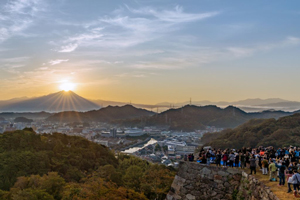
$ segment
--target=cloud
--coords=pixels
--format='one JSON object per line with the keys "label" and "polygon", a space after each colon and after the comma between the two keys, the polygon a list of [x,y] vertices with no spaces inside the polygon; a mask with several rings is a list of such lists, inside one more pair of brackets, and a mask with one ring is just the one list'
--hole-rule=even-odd
{"label": "cloud", "polygon": [[228,51],[232,56],[237,57],[246,57],[251,56],[256,53],[267,51],[270,51],[274,49],[283,48],[287,47],[300,45],[300,38],[291,36],[289,36],[284,39],[283,40],[271,43],[258,44],[246,47],[229,47],[224,50]]}
{"label": "cloud", "polygon": [[0,42],[2,42],[16,35],[25,35],[23,32],[30,27],[39,16],[39,12],[43,10],[43,5],[42,1],[38,0],[11,0],[6,3],[0,10],[1,15],[0,16]]}
{"label": "cloud", "polygon": [[73,43],[75,44],[69,44],[64,46],[63,45],[59,51],[58,49],[58,52],[67,53],[71,52],[77,49],[78,45],[79,44]]}
{"label": "cloud", "polygon": [[289,36],[282,42],[286,45],[299,45],[300,43],[300,38],[295,37],[291,36]]}
{"label": "cloud", "polygon": [[235,47],[229,47],[226,49],[231,55],[232,53],[232,56],[237,58],[239,57],[243,57],[250,56],[254,53],[254,49],[249,48]]}
{"label": "cloud", "polygon": [[[191,13],[184,12],[183,7],[177,6],[172,9],[157,10],[147,7],[137,9],[133,9],[127,6],[127,9],[119,9],[118,12],[113,12],[109,15],[103,16],[81,25],[82,29],[79,33],[71,35],[66,38],[61,42],[57,42],[60,44],[63,43],[60,52],[70,52],[81,46],[111,48],[125,48],[135,46],[146,42],[155,40],[164,36],[171,32],[179,30],[181,27],[176,25],[189,22],[193,22],[202,20],[213,17],[219,14],[219,12]],[[80,27],[77,22],[73,26]],[[73,23],[63,22],[69,24]]]}
{"label": "cloud", "polygon": [[53,60],[49,61],[50,66],[51,65],[55,65],[59,64],[63,62],[68,62],[69,60],[70,59],[65,60],[61,60],[57,59],[59,60]]}
{"label": "cloud", "polygon": [[195,21],[204,19],[216,16],[216,15],[220,14],[220,12],[214,11],[215,12],[195,13],[187,13],[183,12],[183,8],[181,6],[177,5],[174,10],[165,10],[159,11],[155,9],[148,7],[140,9],[133,9],[127,6],[126,7],[133,13],[135,13],[143,15],[150,15],[155,17],[161,21],[175,23],[179,23]]}

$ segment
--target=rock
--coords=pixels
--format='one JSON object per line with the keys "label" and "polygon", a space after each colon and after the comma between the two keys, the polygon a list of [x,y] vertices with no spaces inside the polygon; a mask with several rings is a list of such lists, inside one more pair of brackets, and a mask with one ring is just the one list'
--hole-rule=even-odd
{"label": "rock", "polygon": [[216,180],[222,180],[222,176],[218,175],[215,175],[214,178]]}
{"label": "rock", "polygon": [[186,197],[188,200],[195,200],[196,198],[196,197],[190,194],[187,194]]}
{"label": "rock", "polygon": [[236,181],[240,181],[241,180],[241,176],[236,174],[231,177]]}
{"label": "rock", "polygon": [[235,174],[241,174],[241,171],[237,169],[231,168],[227,168],[227,172],[234,175]]}
{"label": "rock", "polygon": [[217,195],[217,192],[213,191],[212,190],[211,197],[213,197]]}
{"label": "rock", "polygon": [[167,194],[167,195],[166,199],[169,200],[181,200],[182,199],[179,195],[173,194]]}
{"label": "rock", "polygon": [[205,167],[199,172],[204,175],[208,175],[211,174],[211,170],[206,167]]}
{"label": "rock", "polygon": [[248,174],[247,173],[243,171],[242,173],[242,177],[248,178]]}
{"label": "rock", "polygon": [[221,170],[219,172],[218,170],[218,175],[222,176],[226,176],[226,178],[229,174],[229,173]]}
{"label": "rock", "polygon": [[225,182],[224,185],[227,189],[228,188],[231,186],[228,182]]}
{"label": "rock", "polygon": [[249,175],[245,172],[236,169],[228,168],[221,168],[213,166],[202,165],[197,163],[187,162],[181,162],[179,168],[178,175],[175,177],[171,187],[171,189],[166,198],[168,200],[219,200],[232,199],[234,195],[237,199],[254,200],[279,200],[270,189],[253,176]]}

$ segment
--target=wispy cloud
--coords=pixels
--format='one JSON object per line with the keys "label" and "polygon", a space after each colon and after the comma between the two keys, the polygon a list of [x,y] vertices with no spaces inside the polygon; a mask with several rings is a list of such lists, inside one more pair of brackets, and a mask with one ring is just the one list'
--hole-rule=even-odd
{"label": "wispy cloud", "polygon": [[[193,22],[202,20],[213,17],[219,14],[219,12],[191,13],[184,12],[183,7],[177,6],[172,9],[158,10],[148,7],[138,9],[134,9],[126,6],[127,9],[121,9],[117,12],[114,12],[109,15],[102,17],[100,17],[96,20],[82,24],[82,33],[72,35],[65,39],[58,52],[73,52],[77,47],[82,46],[110,48],[123,47],[130,47],[150,41],[152,41],[180,28],[177,24],[181,24],[189,22]],[[75,26],[79,26],[77,22]]]}
{"label": "wispy cloud", "polygon": [[20,73],[21,68],[26,66],[26,62],[30,59],[30,57],[26,57],[25,56],[21,57],[17,57],[5,58],[0,59],[0,68],[9,73],[16,74]]}
{"label": "wispy cloud", "polygon": [[57,51],[59,52],[66,53],[71,52],[77,49],[78,45],[79,44],[73,43],[75,44],[70,44],[63,46],[62,46],[60,50]]}
{"label": "wispy cloud", "polygon": [[289,36],[284,39],[283,40],[271,43],[255,44],[251,46],[245,47],[229,47],[224,49],[233,55],[231,56],[238,57],[243,57],[252,56],[253,54],[265,51],[270,51],[274,49],[282,48],[300,45],[300,38],[292,36]]}
{"label": "wispy cloud", "polygon": [[42,5],[42,1],[38,0],[10,0],[12,1],[8,1],[0,10],[1,12],[0,19],[0,42],[2,42],[8,39],[13,36],[18,35],[22,35],[24,30],[25,30],[34,23],[34,20],[39,16],[37,15],[39,11],[43,10]]}
{"label": "wispy cloud", "polygon": [[67,62],[70,60],[68,59],[64,60],[58,59],[57,60],[53,60],[49,61],[50,66],[51,65],[55,65],[59,64],[63,62]]}
{"label": "wispy cloud", "polygon": [[195,13],[186,13],[183,11],[183,7],[177,5],[174,10],[162,10],[160,11],[156,9],[149,7],[138,9],[133,9],[127,6],[126,5],[127,9],[133,13],[135,13],[143,15],[149,15],[154,17],[162,21],[174,23],[179,23],[195,21],[200,20],[218,15],[221,12],[213,11],[215,12]]}

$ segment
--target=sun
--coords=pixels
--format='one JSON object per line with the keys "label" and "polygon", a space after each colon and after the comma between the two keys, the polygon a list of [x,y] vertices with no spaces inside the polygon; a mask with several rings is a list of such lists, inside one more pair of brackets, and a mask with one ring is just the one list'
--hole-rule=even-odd
{"label": "sun", "polygon": [[69,82],[64,82],[66,83],[62,83],[59,87],[60,89],[66,91],[67,92],[71,90],[72,92],[75,88],[77,86],[73,83]]}

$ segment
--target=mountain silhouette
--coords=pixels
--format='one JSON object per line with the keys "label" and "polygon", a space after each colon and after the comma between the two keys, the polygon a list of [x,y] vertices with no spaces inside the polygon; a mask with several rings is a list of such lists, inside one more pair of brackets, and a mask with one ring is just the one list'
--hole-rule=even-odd
{"label": "mountain silhouette", "polygon": [[50,94],[45,96],[33,98],[22,101],[14,102],[10,104],[4,106],[0,106],[0,112],[39,112],[43,111],[47,112],[51,112],[74,111],[86,111],[100,109],[100,106],[82,97],[71,91],[65,92],[67,91],[62,91]]}
{"label": "mountain silhouette", "polygon": [[220,128],[233,128],[238,126],[246,122],[251,119],[257,118],[262,119],[273,118],[277,119],[280,117],[291,115],[297,112],[289,112],[269,110],[261,112],[256,112],[248,113],[238,108],[233,106],[229,106],[225,108],[220,108],[214,105],[204,106],[187,105],[183,107],[176,109],[170,109],[161,113],[145,118],[142,120],[119,120],[117,123],[124,125],[137,126],[147,126],[160,125],[169,126],[171,130],[177,130],[192,131],[196,129],[203,129],[207,126],[214,126]]}
{"label": "mountain silhouette", "polygon": [[74,112],[76,111],[63,112],[57,113],[47,118],[47,120],[51,121],[62,122],[88,122],[92,121],[103,122],[111,122],[115,120],[128,119],[143,117],[146,117],[154,115],[154,113],[150,111],[143,109],[136,108],[131,105],[120,106],[110,106],[103,108],[99,110],[95,110],[86,112]]}

